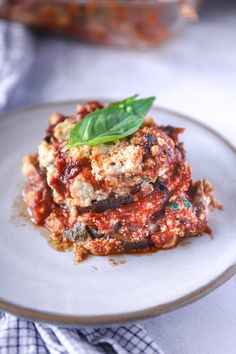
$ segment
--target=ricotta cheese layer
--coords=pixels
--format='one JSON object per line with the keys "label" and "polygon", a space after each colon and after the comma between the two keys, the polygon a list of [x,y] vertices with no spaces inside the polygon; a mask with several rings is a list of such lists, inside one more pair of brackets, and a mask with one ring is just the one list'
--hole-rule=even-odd
{"label": "ricotta cheese layer", "polygon": [[26,156],[23,160],[23,173],[28,177],[23,192],[23,197],[32,221],[36,224],[45,226],[50,232],[50,240],[57,249],[74,248],[75,261],[80,261],[90,254],[98,255],[117,254],[131,252],[146,252],[175,246],[180,239],[192,236],[197,236],[210,231],[207,221],[208,210],[212,207],[219,207],[212,194],[213,188],[207,180],[193,181],[190,167],[186,161],[186,155],[183,143],[179,141],[179,135],[185,129],[158,125],[150,118],[133,134],[118,141],[97,145],[84,145],[64,150],[69,138],[70,130],[88,114],[103,107],[100,102],[89,102],[84,106],[78,105],[78,110],[70,117],[55,112],[50,119],[45,137],[40,143],[36,154]]}

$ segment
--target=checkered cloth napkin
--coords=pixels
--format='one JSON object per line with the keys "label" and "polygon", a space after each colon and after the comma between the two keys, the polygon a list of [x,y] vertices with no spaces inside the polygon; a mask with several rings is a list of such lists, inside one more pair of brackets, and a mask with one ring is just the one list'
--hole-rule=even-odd
{"label": "checkered cloth napkin", "polygon": [[[31,32],[27,31],[22,25],[16,23],[12,24],[5,21],[0,21],[0,110],[2,109],[9,108],[9,99],[11,98],[13,90],[15,97],[18,86],[30,68],[35,58],[35,45],[34,38]],[[0,1],[0,7],[1,5],[1,0]]]}
{"label": "checkered cloth napkin", "polygon": [[[0,312],[0,354],[55,354],[66,353],[73,354],[77,353],[82,354],[111,353],[126,354],[124,353],[139,354],[143,353],[147,354],[162,353],[158,346],[142,327],[138,324],[107,328],[68,329],[40,323],[23,320],[11,315]],[[11,24],[0,20],[0,109],[10,108],[11,98],[18,91],[17,88],[30,70],[31,65],[35,58],[37,47],[33,34],[19,24]]]}
{"label": "checkered cloth napkin", "polygon": [[164,354],[158,346],[142,327],[137,324],[122,326],[111,328],[99,328],[71,329],[33,322],[17,318],[12,315],[1,313],[0,326],[0,353],[5,354],[82,354]]}

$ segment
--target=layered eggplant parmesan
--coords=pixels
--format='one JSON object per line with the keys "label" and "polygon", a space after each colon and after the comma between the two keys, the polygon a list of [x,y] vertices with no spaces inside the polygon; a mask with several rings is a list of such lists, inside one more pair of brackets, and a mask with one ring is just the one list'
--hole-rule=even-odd
{"label": "layered eggplant parmesan", "polygon": [[212,193],[212,185],[205,179],[193,182],[190,167],[186,161],[186,155],[183,143],[179,141],[179,135],[185,129],[168,126],[158,125],[150,118],[146,118],[140,128],[130,135],[114,141],[92,145],[86,144],[65,149],[68,142],[71,129],[91,113],[103,109],[101,102],[89,102],[83,106],[78,104],[75,114],[71,116],[55,113],[51,116],[45,137],[39,145],[37,154],[29,155],[23,159],[23,172],[27,178],[23,191],[23,197],[33,223],[44,226],[49,230],[51,242],[60,250],[73,248],[76,262],[82,261],[89,254],[97,255],[120,254],[130,252],[154,251],[175,246],[180,239],[192,236],[198,236],[210,230],[207,223],[207,216],[210,208],[216,206]]}

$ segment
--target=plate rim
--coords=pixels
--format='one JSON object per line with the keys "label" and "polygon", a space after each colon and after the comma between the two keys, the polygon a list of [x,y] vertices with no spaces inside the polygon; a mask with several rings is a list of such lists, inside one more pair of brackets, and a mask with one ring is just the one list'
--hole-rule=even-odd
{"label": "plate rim", "polygon": [[[32,308],[25,307],[6,300],[0,297],[0,309],[13,314],[19,317],[41,322],[73,326],[86,326],[103,325],[130,322],[150,318],[171,311],[189,304],[205,296],[228,280],[234,275],[236,274],[236,258],[229,267],[215,278],[201,287],[187,294],[172,301],[164,303],[160,305],[149,307],[141,310],[116,314],[89,316],[76,316],[67,315],[44,311],[35,310]],[[114,101],[112,98],[95,98],[91,99],[81,98],[82,99],[64,100],[45,102],[33,105],[29,105],[14,109],[0,112],[0,119],[7,119],[7,116],[11,116],[20,112],[27,112],[45,107],[54,107],[57,105],[75,105],[79,102],[87,102],[93,100],[103,101],[108,103]],[[191,122],[195,125],[199,126],[206,130],[216,137],[232,151],[236,158],[236,147],[226,138],[217,131],[206,124],[185,114],[160,106],[154,105],[152,109],[166,113]]]}
{"label": "plate rim", "polygon": [[233,264],[220,275],[208,283],[192,292],[173,301],[160,305],[155,306],[142,310],[134,311],[126,313],[94,316],[71,316],[44,311],[40,311],[25,307],[0,299],[0,309],[22,318],[43,323],[49,323],[57,325],[77,326],[81,327],[88,326],[97,326],[112,325],[137,321],[148,319],[167,313],[190,304],[200,299],[214,290],[231,278],[236,274],[236,264]]}

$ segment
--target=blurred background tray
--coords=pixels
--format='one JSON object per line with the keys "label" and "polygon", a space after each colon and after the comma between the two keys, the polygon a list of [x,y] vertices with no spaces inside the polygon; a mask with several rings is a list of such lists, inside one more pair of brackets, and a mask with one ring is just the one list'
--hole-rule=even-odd
{"label": "blurred background tray", "polygon": [[199,1],[195,0],[107,0],[68,1],[64,0],[14,0],[0,1],[0,18],[21,22],[31,26],[53,32],[67,35],[90,41],[95,43],[133,47],[154,47],[159,45],[167,39],[188,21],[194,20],[198,17],[196,10],[199,5]]}

